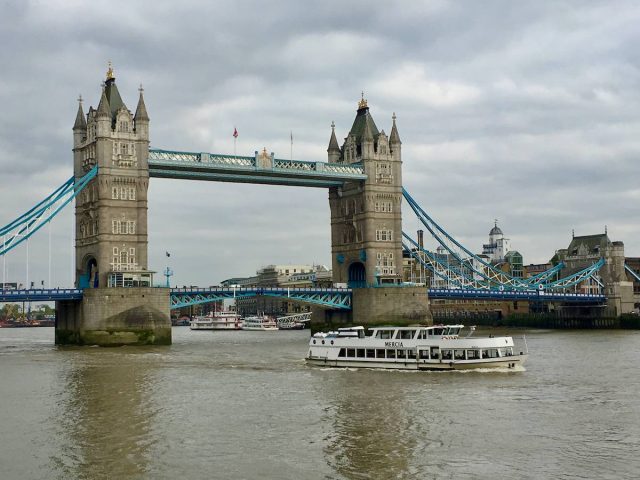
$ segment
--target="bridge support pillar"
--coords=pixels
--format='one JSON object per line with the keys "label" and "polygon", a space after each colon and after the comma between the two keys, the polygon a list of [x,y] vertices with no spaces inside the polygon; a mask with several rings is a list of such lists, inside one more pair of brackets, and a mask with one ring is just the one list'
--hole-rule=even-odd
{"label": "bridge support pillar", "polygon": [[433,320],[429,305],[427,290],[423,287],[386,286],[375,288],[354,288],[352,296],[352,310],[348,312],[331,310],[325,310],[319,307],[313,307],[312,312],[311,328],[312,332],[355,325],[369,326],[380,325],[387,325],[404,326],[414,324],[432,324]]}
{"label": "bridge support pillar", "polygon": [[169,288],[160,288],[142,287],[138,288],[105,288],[85,289],[82,301],[56,301],[56,314],[55,343],[61,345],[88,345],[111,346],[134,345],[171,345],[171,325],[169,311]]}

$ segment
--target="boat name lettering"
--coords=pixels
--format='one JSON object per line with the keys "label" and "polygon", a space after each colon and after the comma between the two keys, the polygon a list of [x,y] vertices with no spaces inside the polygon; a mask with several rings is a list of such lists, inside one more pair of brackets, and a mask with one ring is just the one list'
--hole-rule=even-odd
{"label": "boat name lettering", "polygon": [[403,347],[403,342],[385,342],[385,347]]}

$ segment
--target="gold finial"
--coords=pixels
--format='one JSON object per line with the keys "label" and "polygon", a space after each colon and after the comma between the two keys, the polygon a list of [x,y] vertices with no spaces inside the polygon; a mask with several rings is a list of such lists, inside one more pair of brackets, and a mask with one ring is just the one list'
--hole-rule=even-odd
{"label": "gold finial", "polygon": [[364,93],[362,90],[361,95],[361,99],[358,104],[358,108],[360,109],[368,107],[367,106],[367,101],[368,100],[364,99]]}
{"label": "gold finial", "polygon": [[106,76],[106,80],[111,80],[115,78],[114,75],[114,73],[111,60],[108,63],[108,70]]}

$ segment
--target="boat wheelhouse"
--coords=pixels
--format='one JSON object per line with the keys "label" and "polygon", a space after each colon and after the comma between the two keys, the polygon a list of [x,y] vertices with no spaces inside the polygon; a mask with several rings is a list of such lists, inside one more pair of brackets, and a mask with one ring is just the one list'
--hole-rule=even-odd
{"label": "boat wheelhouse", "polygon": [[374,327],[368,336],[363,326],[342,328],[332,332],[315,334],[310,338],[307,362],[313,365],[339,367],[360,367],[417,370],[452,370],[502,367],[511,368],[524,364],[528,355],[526,343],[523,336],[523,349],[516,348],[512,337],[502,336],[477,337],[472,335],[476,327],[471,327],[469,334],[461,338],[460,333],[464,325],[439,325],[435,326],[395,327]]}

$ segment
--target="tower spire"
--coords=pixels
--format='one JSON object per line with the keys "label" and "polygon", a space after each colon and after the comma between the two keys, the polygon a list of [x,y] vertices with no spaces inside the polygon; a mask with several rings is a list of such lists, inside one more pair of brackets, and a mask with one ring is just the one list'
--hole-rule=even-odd
{"label": "tower spire", "polygon": [[149,119],[144,100],[143,94],[144,90],[141,83],[139,89],[139,99],[134,118],[134,120],[136,123],[140,121],[149,121]]}
{"label": "tower spire", "polygon": [[399,145],[402,143],[399,137],[399,136],[396,124],[396,116],[395,111],[392,116],[392,122],[393,120],[392,128],[389,139],[390,144],[394,144]]}
{"label": "tower spire", "polygon": [[339,160],[341,151],[335,134],[335,124],[332,120],[331,127],[332,130],[329,145],[327,150],[328,154],[328,159],[329,163],[334,163]]}
{"label": "tower spire", "polygon": [[78,99],[78,109],[74,125],[72,130],[86,130],[87,126],[85,116],[83,111],[82,104],[83,100],[81,94]]}

